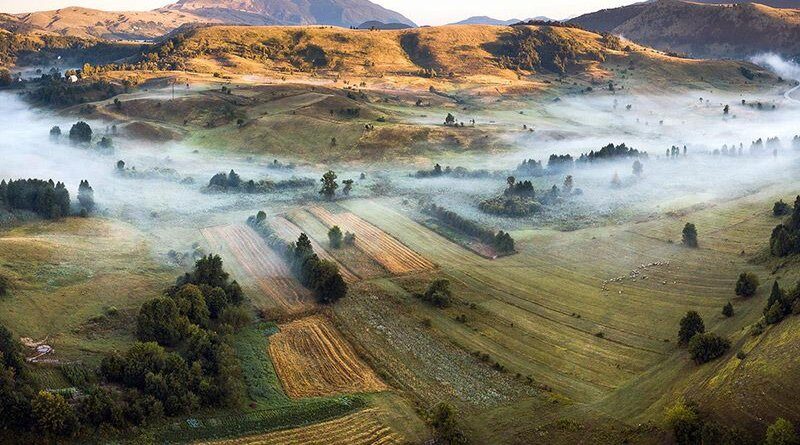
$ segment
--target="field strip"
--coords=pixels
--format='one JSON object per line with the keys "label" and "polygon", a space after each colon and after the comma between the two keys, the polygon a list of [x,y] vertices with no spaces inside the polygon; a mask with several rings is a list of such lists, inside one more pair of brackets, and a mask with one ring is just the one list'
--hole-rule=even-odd
{"label": "field strip", "polygon": [[203,444],[214,445],[392,445],[406,443],[401,437],[381,420],[386,415],[379,408],[369,408],[340,418],[303,427],[273,432],[267,434],[213,442],[203,442]]}
{"label": "field strip", "polygon": [[[274,229],[277,236],[288,242],[296,241],[303,231],[293,223],[282,217],[274,217],[270,222],[270,226]],[[337,264],[344,280],[349,284],[359,281],[361,278],[344,266],[338,261],[312,237],[309,236],[314,251],[320,258]]]}
{"label": "field strip", "polygon": [[272,336],[270,340],[269,352],[287,395],[296,398],[368,392],[384,391],[388,388],[377,376],[358,356],[353,349],[335,328],[328,319],[322,316],[312,316],[280,326],[280,332]]}
{"label": "field strip", "polygon": [[393,237],[355,215],[349,212],[338,214],[334,214],[319,206],[314,206],[307,210],[328,227],[338,226],[344,231],[350,231],[356,233],[356,246],[374,259],[393,274],[400,275],[420,271],[434,269],[435,265]]}
{"label": "field strip", "polygon": [[[244,225],[228,225],[208,228],[202,230],[203,235],[207,239],[213,250],[218,250],[224,253],[228,251],[244,275],[243,281],[254,283],[256,288],[271,302],[276,306],[289,313],[295,313],[304,311],[314,307],[313,299],[310,292],[306,289],[296,280],[281,257],[270,248],[266,244],[256,232]],[[259,300],[251,297],[255,302]]]}

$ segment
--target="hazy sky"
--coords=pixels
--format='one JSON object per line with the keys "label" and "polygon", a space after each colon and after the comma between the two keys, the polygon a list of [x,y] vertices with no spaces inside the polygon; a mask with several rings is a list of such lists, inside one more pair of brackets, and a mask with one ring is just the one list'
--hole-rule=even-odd
{"label": "hazy sky", "polygon": [[[386,7],[400,12],[417,23],[435,25],[453,22],[475,15],[486,15],[500,19],[517,18],[521,19],[538,16],[546,16],[556,19],[562,19],[604,8],[633,3],[637,0],[455,0],[372,0]],[[143,10],[154,9],[173,2],[168,0],[0,0],[0,12],[8,12],[12,13],[55,9],[66,6],[80,6],[108,10]]]}

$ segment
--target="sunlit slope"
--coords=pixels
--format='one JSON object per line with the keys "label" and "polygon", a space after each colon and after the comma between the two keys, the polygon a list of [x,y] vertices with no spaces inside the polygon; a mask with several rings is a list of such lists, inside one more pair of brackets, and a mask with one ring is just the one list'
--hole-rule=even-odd
{"label": "sunlit slope", "polygon": [[661,0],[651,2],[644,2],[618,8],[607,9],[577,17],[571,21],[588,29],[619,34],[642,44],[665,50],[681,51],[703,57],[748,57],[763,52],[776,52],[789,57],[796,55],[800,49],[800,9],[779,9],[755,3],[733,4],[711,4],[674,0]]}
{"label": "sunlit slope", "polygon": [[[336,28],[289,27],[242,27],[220,26],[195,29],[182,34],[154,50],[161,65],[198,71],[234,74],[283,74],[310,73],[385,78],[403,77],[406,83],[427,87],[433,82],[470,82],[507,86],[544,80],[537,76],[559,74],[556,65],[563,65],[564,74],[602,78],[613,76],[608,67],[628,62],[649,65],[668,71],[679,83],[684,77],[699,83],[704,76],[695,71],[696,66],[702,65],[705,77],[717,77],[744,84],[739,68],[745,66],[759,74],[764,72],[753,65],[727,61],[689,60],[671,57],[629,42],[570,27],[453,25],[448,26],[386,31],[365,31]],[[522,55],[531,56],[522,61],[520,48],[528,44],[529,51]]]}
{"label": "sunlit slope", "polygon": [[[767,332],[761,341],[749,341],[748,326],[759,319],[768,289],[761,289],[757,296],[747,300],[734,296],[734,283],[740,271],[755,271],[766,283],[771,268],[747,260],[763,247],[775,223],[768,205],[782,193],[774,187],[748,197],[665,215],[646,222],[566,233],[536,230],[514,232],[520,254],[492,261],[474,255],[391,209],[391,201],[348,201],[344,206],[442,266],[441,271],[431,275],[450,279],[459,302],[443,312],[416,307],[416,317],[430,319],[433,331],[469,352],[478,351],[506,368],[509,375],[531,376],[537,384],[565,396],[588,417],[606,416],[624,423],[661,420],[664,408],[680,397],[698,397],[698,391],[715,399],[711,407],[730,413],[733,418],[751,422],[748,426],[760,435],[770,409],[753,410],[747,391],[763,391],[759,400],[789,415],[795,403],[778,388],[779,383],[759,384],[774,380],[781,369],[793,370],[790,353],[777,351],[793,337],[788,327],[778,326],[775,334]],[[694,365],[675,339],[679,321],[687,310],[697,310],[704,318],[708,329],[731,338],[735,347],[720,361],[702,366]],[[373,294],[400,301],[415,301],[411,294],[422,289],[431,276],[416,275],[399,280],[399,285],[368,290]],[[534,428],[579,414],[558,407],[551,415],[537,417],[523,428],[516,417],[513,424],[495,419],[509,429]],[[700,230],[701,249],[688,249],[680,245],[680,229],[691,220]],[[737,364],[736,352],[749,342],[753,361]],[[734,305],[737,315],[727,320],[720,310],[730,300]],[[755,382],[752,388],[739,388],[744,380]],[[511,402],[522,411],[527,401]],[[356,334],[369,344],[372,340],[368,334]],[[721,380],[734,381],[735,390]]]}

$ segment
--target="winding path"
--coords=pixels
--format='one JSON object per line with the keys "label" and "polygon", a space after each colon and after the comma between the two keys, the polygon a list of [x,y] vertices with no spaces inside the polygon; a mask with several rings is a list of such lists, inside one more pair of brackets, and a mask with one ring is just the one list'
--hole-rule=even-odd
{"label": "winding path", "polygon": [[789,90],[784,94],[785,99],[788,101],[800,104],[800,100],[795,99],[791,97],[791,94],[799,89],[800,89],[800,83],[797,83],[799,84]]}

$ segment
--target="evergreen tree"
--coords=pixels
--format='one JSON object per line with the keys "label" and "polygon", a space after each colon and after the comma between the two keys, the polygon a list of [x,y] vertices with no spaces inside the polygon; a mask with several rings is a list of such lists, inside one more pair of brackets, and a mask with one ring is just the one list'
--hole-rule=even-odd
{"label": "evergreen tree", "polygon": [[86,122],[80,121],[73,125],[70,131],[69,137],[70,141],[74,143],[87,144],[91,142],[93,133],[91,128]]}
{"label": "evergreen tree", "polygon": [[680,327],[678,335],[679,343],[682,345],[686,345],[697,334],[705,332],[705,328],[704,323],[700,315],[695,311],[688,311],[686,315],[680,320]]}
{"label": "evergreen tree", "polygon": [[733,306],[731,302],[728,302],[723,308],[722,313],[725,317],[730,318],[730,317],[734,316],[734,310]]}
{"label": "evergreen tree", "polygon": [[327,199],[332,200],[335,196],[336,191],[339,187],[337,181],[336,183],[337,175],[333,171],[329,171],[324,174],[321,180],[322,183],[322,187],[319,192],[322,195]]}
{"label": "evergreen tree", "polygon": [[693,248],[698,248],[698,242],[697,231],[695,225],[691,223],[687,223],[684,228],[682,232],[682,242],[685,246]]}
{"label": "evergreen tree", "polygon": [[633,164],[632,169],[634,175],[638,177],[640,177],[643,171],[643,166],[641,162],[637,159],[636,159]]}
{"label": "evergreen tree", "polygon": [[337,249],[341,248],[343,239],[343,235],[341,230],[338,226],[334,226],[329,230],[328,235],[329,240],[331,248]]}

